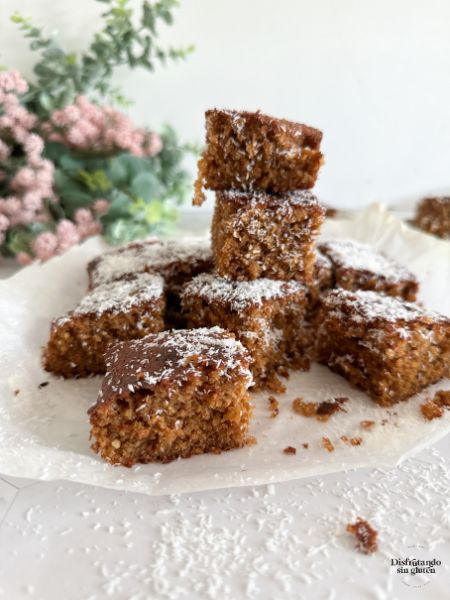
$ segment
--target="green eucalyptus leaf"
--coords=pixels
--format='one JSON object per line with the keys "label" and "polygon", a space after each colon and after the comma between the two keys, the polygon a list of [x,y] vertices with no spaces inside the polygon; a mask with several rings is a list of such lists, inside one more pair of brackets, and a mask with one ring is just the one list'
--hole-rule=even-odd
{"label": "green eucalyptus leaf", "polygon": [[161,190],[161,185],[159,180],[153,173],[148,171],[149,172],[142,172],[133,178],[130,187],[132,193],[136,196],[141,198],[147,202],[158,196]]}

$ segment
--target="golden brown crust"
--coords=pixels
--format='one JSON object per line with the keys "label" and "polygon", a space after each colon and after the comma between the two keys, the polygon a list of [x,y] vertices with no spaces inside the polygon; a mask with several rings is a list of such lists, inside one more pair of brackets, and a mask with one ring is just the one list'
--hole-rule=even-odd
{"label": "golden brown crust", "polygon": [[424,231],[445,239],[450,239],[450,196],[442,196],[440,197],[433,197],[425,198],[418,204],[413,224],[420,229]]}
{"label": "golden brown crust", "polygon": [[389,406],[399,401],[404,400],[450,373],[450,319],[432,312],[427,312],[414,304],[370,291],[349,292],[341,289],[332,291],[324,297],[319,319],[320,324],[317,344],[318,360],[346,378],[354,385],[366,391],[371,398],[380,405]]}
{"label": "golden brown crust", "polygon": [[247,433],[251,410],[247,389],[251,381],[249,368],[250,357],[242,345],[226,332],[217,329],[165,332],[137,341],[118,344],[109,350],[106,360],[108,369],[97,404],[90,409],[91,435],[94,439],[93,449],[109,462],[129,467],[138,462],[166,462],[207,452],[217,453],[248,444]]}
{"label": "golden brown crust", "polygon": [[264,193],[230,191],[216,193],[216,202],[212,225],[212,247],[216,271],[221,276],[239,280],[251,280],[264,277],[283,280],[294,280],[304,283],[311,283],[313,279],[315,260],[315,244],[324,216],[324,210],[314,195],[309,192],[298,192],[275,195]]}
{"label": "golden brown crust", "polygon": [[323,162],[323,156],[320,151],[322,132],[308,126],[281,119],[276,119],[258,112],[254,113],[223,110],[211,110],[206,112],[206,147],[198,164],[198,178],[196,183],[193,204],[198,205],[204,201],[203,188],[215,190],[237,189],[258,190],[278,193],[312,188],[315,184],[318,172]]}

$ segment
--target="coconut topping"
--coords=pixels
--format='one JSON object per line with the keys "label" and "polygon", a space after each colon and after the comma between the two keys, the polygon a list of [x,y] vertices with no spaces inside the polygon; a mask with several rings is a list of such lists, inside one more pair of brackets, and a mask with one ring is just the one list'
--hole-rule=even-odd
{"label": "coconut topping", "polygon": [[198,296],[209,302],[220,302],[229,306],[231,310],[237,311],[244,310],[250,306],[258,306],[269,300],[273,299],[287,297],[300,292],[305,292],[304,286],[297,282],[292,281],[288,282],[279,280],[273,280],[265,278],[249,281],[237,281],[219,277],[212,274],[205,273],[199,275],[186,285],[182,293],[182,297],[189,296]]}
{"label": "coconut topping", "polygon": [[79,315],[94,314],[99,316],[106,312],[115,314],[124,313],[144,302],[147,302],[162,298],[164,289],[164,281],[161,276],[157,275],[142,273],[124,281],[116,281],[100,285],[84,297],[76,308],[67,315],[58,319],[57,324],[59,325],[73,316]]}
{"label": "coconut topping", "polygon": [[172,272],[181,261],[191,264],[198,262],[206,262],[211,260],[210,240],[202,238],[183,238],[183,240],[163,240],[151,239],[144,242],[135,242],[104,254],[90,262],[88,266],[92,287],[103,283],[121,279],[134,273],[147,272],[157,272],[164,276],[170,276]]}
{"label": "coconut topping", "polygon": [[186,330],[175,330],[152,334],[138,340],[119,342],[111,347],[106,356],[107,371],[99,398],[99,401],[116,393],[121,394],[125,391],[133,393],[137,390],[149,390],[164,382],[170,385],[181,385],[192,377],[201,376],[205,370],[216,370],[219,376],[228,377],[238,374],[246,376],[250,386],[252,379],[249,367],[251,360],[245,347],[231,335],[220,327]]}

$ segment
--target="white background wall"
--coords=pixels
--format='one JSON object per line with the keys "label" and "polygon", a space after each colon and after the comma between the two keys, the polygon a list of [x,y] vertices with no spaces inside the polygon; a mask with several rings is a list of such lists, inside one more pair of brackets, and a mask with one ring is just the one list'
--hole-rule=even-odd
{"label": "white background wall", "polygon": [[[419,197],[425,193],[450,190],[450,2],[446,0],[209,0],[184,0],[176,15],[175,27],[164,30],[163,39],[174,45],[195,43],[196,51],[186,64],[175,65],[152,76],[141,71],[119,74],[128,95],[137,100],[130,112],[136,121],[156,127],[165,121],[174,124],[186,140],[201,141],[203,137],[203,113],[206,108],[216,106],[255,109],[315,125],[323,130],[326,161],[316,190],[324,201],[341,206],[367,204],[376,199],[402,201]],[[0,62],[29,72],[32,58],[15,27],[6,21],[9,15],[17,8],[51,30],[58,29],[68,48],[83,48],[98,23],[97,18],[104,6],[91,0],[2,0],[0,4]]]}

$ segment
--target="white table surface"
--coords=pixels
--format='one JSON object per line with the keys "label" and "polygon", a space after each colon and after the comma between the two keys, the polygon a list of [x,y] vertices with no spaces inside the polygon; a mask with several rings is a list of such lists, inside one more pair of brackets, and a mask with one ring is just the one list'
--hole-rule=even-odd
{"label": "white table surface", "polygon": [[[179,496],[151,497],[65,482],[39,482],[0,476],[0,598],[7,600],[35,599],[44,600],[99,600],[106,598],[121,600],[184,599],[237,599],[354,600],[373,599],[442,600],[450,598],[450,436],[391,470],[360,470],[267,486],[213,491]],[[369,556],[355,552],[353,538],[345,530],[346,525],[359,516],[366,518],[379,532],[379,552]],[[425,575],[399,574],[390,559],[407,558],[442,561],[433,573]]]}

